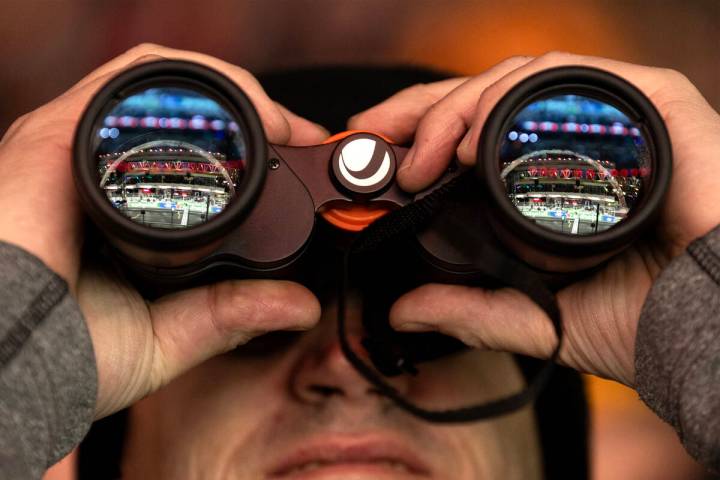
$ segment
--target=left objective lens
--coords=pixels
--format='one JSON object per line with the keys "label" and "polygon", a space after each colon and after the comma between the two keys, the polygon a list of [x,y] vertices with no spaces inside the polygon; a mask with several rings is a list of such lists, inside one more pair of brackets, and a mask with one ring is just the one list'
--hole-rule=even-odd
{"label": "left objective lens", "polygon": [[102,87],[90,103],[79,123],[75,138],[73,167],[77,189],[89,215],[112,242],[130,256],[144,263],[168,265],[180,265],[196,260],[209,252],[251,209],[262,188],[266,174],[267,146],[260,120],[249,98],[227,77],[205,66],[189,62],[165,60],[143,64],[123,72]]}
{"label": "left objective lens", "polygon": [[134,222],[151,228],[172,229],[183,229],[207,222],[220,213],[235,199],[245,173],[246,136],[236,119],[214,99],[203,93],[186,88],[166,86],[147,88],[117,100],[98,121],[94,128],[94,153],[97,163],[98,185],[104,192],[110,204]]}

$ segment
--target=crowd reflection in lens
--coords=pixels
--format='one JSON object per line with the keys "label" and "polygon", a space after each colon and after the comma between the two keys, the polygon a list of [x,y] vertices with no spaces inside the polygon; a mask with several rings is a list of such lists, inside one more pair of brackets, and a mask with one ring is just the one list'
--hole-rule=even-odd
{"label": "crowd reflection in lens", "polygon": [[232,201],[245,170],[245,141],[239,125],[216,101],[202,94],[184,88],[153,88],[139,92],[120,101],[105,115],[96,129],[98,181],[111,203],[134,222],[150,227],[168,229],[186,228],[207,222],[222,211]]}
{"label": "crowd reflection in lens", "polygon": [[651,163],[646,141],[639,126],[630,121],[626,115],[612,105],[587,97],[575,95],[560,95],[535,101],[520,111],[505,132],[500,149],[501,175],[512,203],[525,217],[546,228],[569,235],[591,235],[608,229],[623,221],[642,197],[644,181],[651,172]]}

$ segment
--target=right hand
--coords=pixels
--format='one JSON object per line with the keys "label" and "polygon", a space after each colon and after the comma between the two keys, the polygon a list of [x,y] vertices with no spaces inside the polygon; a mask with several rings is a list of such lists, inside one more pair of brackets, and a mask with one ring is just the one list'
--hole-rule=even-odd
{"label": "right hand", "polygon": [[133,288],[111,275],[95,270],[81,271],[82,211],[71,173],[72,142],[75,128],[85,107],[100,87],[120,72],[139,63],[165,59],[182,59],[204,64],[228,76],[249,96],[260,116],[268,141],[279,144],[300,145],[317,144],[329,136],[325,129],[294,114],[268,98],[256,79],[246,70],[206,55],[146,44],[132,49],[97,69],[58,98],[17,120],[0,142],[0,204],[12,207],[0,209],[0,240],[18,245],[36,256],[67,281],[71,291],[78,299],[91,335],[97,364],[99,385],[96,408],[98,418],[128,406],[197,364],[267,331],[286,329],[308,329],[318,321],[320,309],[317,300],[306,288],[290,282],[272,281],[230,281],[177,293],[148,304]]}

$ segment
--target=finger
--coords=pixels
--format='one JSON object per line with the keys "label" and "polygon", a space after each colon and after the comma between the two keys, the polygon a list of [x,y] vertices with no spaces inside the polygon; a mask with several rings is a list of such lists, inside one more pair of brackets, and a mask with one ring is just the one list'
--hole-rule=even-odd
{"label": "finger", "polygon": [[355,115],[348,120],[348,129],[370,131],[383,135],[398,143],[404,143],[411,140],[422,117],[431,106],[450,92],[466,81],[468,77],[459,77],[426,84],[417,84],[404,89],[377,105]]}
{"label": "finger", "polygon": [[150,387],[153,391],[189,369],[216,355],[230,350],[261,334],[278,330],[307,330],[316,324],[320,316],[320,307],[316,298],[305,288],[295,283],[284,281],[246,280],[242,281],[229,281],[177,293],[163,298],[150,305],[150,314],[154,336],[153,361]]}
{"label": "finger", "polygon": [[287,120],[290,126],[291,136],[286,145],[292,145],[299,146],[319,144],[330,136],[329,131],[320,125],[303,118],[292,112],[282,105],[276,102],[276,105]]}
{"label": "finger", "polygon": [[662,69],[631,64],[603,58],[577,55],[560,52],[551,52],[535,59],[507,73],[491,85],[484,89],[479,99],[477,107],[469,129],[457,149],[457,156],[464,165],[471,165],[475,163],[479,139],[482,129],[489,114],[501,98],[513,87],[527,77],[546,69],[562,66],[579,65],[598,68],[618,75],[627,79],[631,79],[632,83],[647,95],[659,109],[664,100],[663,96],[668,93],[667,89],[661,87],[658,74]]}
{"label": "finger", "polygon": [[243,90],[251,100],[257,111],[265,130],[266,136],[270,142],[280,144],[288,144],[292,136],[291,127],[280,108],[271,100],[255,77],[245,69],[208,55],[196,52],[175,49],[153,44],[142,44],[131,49],[97,69],[77,84],[74,88],[82,88],[96,79],[127,68],[134,63],[142,63],[159,58],[191,61],[208,66],[227,76]]}
{"label": "finger", "polygon": [[[72,94],[56,100],[25,116],[4,138],[0,155],[0,177],[14,181],[4,182],[0,194],[0,203],[16,205],[11,209],[4,210],[0,224],[0,239],[20,245],[42,260],[53,270],[65,279],[73,290],[76,284],[80,262],[80,248],[83,242],[82,215],[70,168],[72,138],[77,121],[87,101],[107,79],[101,77]],[[63,205],[62,214],[54,216],[51,221],[40,212],[54,211],[58,205]],[[17,198],[33,198],[33,202],[17,202]],[[38,161],[17,162],[16,158],[25,158]],[[55,175],[46,174],[51,169]]]}
{"label": "finger", "polygon": [[436,331],[457,338],[470,347],[510,352],[541,358],[548,358],[558,342],[552,324],[543,310],[527,296],[514,289],[489,290],[455,285],[425,285],[401,297],[393,306],[390,315],[391,326],[400,331],[409,332]]}
{"label": "finger", "polygon": [[[121,71],[140,64],[157,61],[166,60],[166,58],[156,53],[149,53],[151,50],[140,51],[136,47],[113,59],[90,73],[80,80],[67,91],[72,92],[73,90],[80,89],[99,78],[107,76],[111,74],[116,75]],[[153,46],[159,48],[159,46]]]}
{"label": "finger", "polygon": [[531,61],[531,57],[513,57],[502,62],[456,87],[447,96],[433,104],[418,123],[413,144],[398,172],[398,181],[401,187],[409,191],[418,191],[433,183],[442,173],[455,155],[455,151],[471,123],[478,101],[484,89],[510,72]]}
{"label": "finger", "polygon": [[250,99],[257,111],[265,130],[268,140],[273,143],[286,144],[290,140],[291,132],[289,123],[275,103],[268,96],[260,84],[251,73],[240,67],[208,55],[196,52],[186,51],[153,45],[147,50],[147,54],[159,55],[168,59],[187,60],[202,64],[214,69],[225,75],[238,85]]}
{"label": "finger", "polygon": [[[67,152],[72,144],[72,136],[82,113],[92,97],[106,83],[118,72],[110,72],[86,83],[81,87],[72,89],[50,102],[23,116],[7,134],[4,141],[8,142],[17,136],[22,136],[23,142],[32,142],[34,146],[41,147],[45,150],[55,148]],[[62,159],[63,163],[69,158],[66,154]],[[51,161],[55,159],[47,159]]]}

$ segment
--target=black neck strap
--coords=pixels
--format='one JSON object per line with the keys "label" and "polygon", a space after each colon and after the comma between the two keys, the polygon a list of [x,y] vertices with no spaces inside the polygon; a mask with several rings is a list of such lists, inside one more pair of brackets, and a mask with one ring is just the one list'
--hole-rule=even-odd
{"label": "black neck strap", "polygon": [[543,309],[551,320],[558,342],[551,355],[537,374],[522,391],[484,404],[445,410],[430,410],[419,407],[404,397],[380,376],[377,371],[360,358],[351,347],[347,338],[346,325],[346,300],[349,293],[351,261],[355,255],[370,253],[378,249],[388,242],[411,236],[425,228],[442,207],[446,199],[464,184],[475,180],[466,173],[449,182],[421,199],[382,217],[361,232],[344,254],[343,269],[339,285],[338,312],[338,331],[341,347],[347,359],[359,373],[383,395],[390,399],[402,409],[424,420],[439,423],[455,423],[475,421],[510,413],[522,408],[535,400],[550,378],[560,351],[563,339],[560,311],[553,293],[538,274],[524,264],[505,255],[498,255],[480,250],[475,265],[485,277],[495,280],[497,284],[517,289],[526,294]]}

